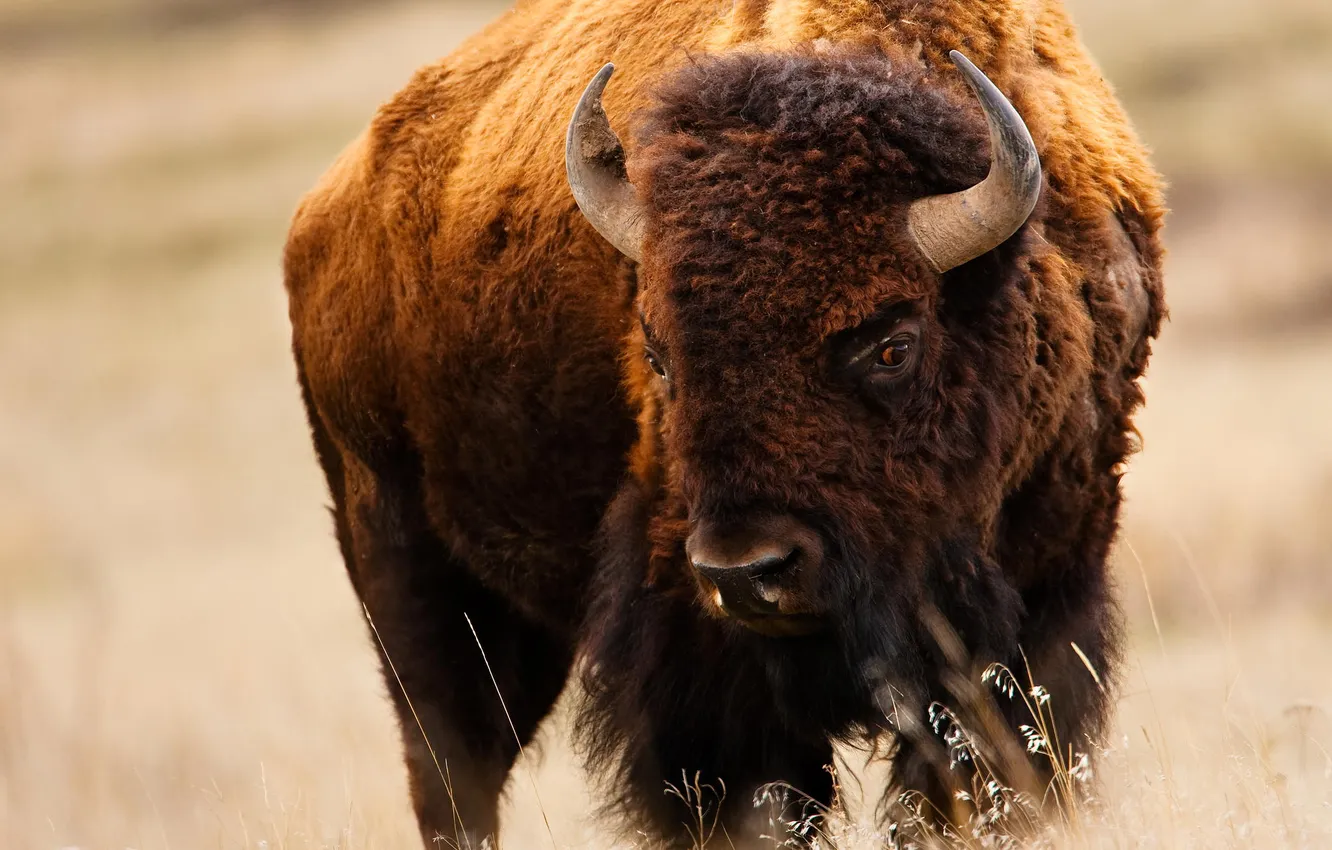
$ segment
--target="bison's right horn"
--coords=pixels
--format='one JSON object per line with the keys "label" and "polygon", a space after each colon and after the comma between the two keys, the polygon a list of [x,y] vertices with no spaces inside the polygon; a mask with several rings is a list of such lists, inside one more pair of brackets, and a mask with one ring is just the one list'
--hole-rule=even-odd
{"label": "bison's right horn", "polygon": [[1034,208],[1041,190],[1041,163],[1032,138],[1020,115],[993,83],[960,52],[952,51],[950,55],[979,100],[989,125],[991,142],[991,169],[986,179],[965,191],[920,199],[912,204],[909,211],[909,226],[918,246],[935,270],[941,273],[957,267],[996,248],[1014,234],[1025,222]]}
{"label": "bison's right horn", "polygon": [[566,169],[568,182],[581,212],[597,231],[624,255],[636,261],[640,259],[644,220],[643,211],[625,171],[623,146],[611,128],[601,104],[601,95],[615,67],[608,63],[593,78],[581,96],[567,131],[566,142]]}

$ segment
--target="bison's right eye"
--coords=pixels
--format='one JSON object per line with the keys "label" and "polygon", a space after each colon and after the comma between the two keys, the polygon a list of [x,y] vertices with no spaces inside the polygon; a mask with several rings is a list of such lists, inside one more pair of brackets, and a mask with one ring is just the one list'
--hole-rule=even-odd
{"label": "bison's right eye", "polygon": [[890,339],[879,354],[880,366],[893,371],[901,371],[909,364],[913,353],[913,340],[910,336],[903,334]]}
{"label": "bison's right eye", "polygon": [[664,380],[669,380],[668,374],[660,358],[652,348],[645,348],[644,357],[647,363],[654,373]]}

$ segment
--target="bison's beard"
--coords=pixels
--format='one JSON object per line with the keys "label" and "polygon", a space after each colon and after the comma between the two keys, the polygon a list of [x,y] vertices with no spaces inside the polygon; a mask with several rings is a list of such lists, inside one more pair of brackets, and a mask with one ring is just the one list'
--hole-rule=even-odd
{"label": "bison's beard", "polygon": [[[956,540],[924,547],[926,562],[914,570],[877,570],[844,545],[824,589],[831,613],[826,630],[803,637],[770,638],[703,612],[690,583],[650,583],[647,532],[651,504],[640,487],[631,481],[620,491],[604,518],[600,561],[581,641],[583,700],[575,734],[592,767],[609,775],[608,788],[622,789],[623,798],[611,802],[638,816],[645,796],[661,796],[661,782],[679,778],[681,771],[725,780],[736,771],[781,769],[782,749],[815,753],[833,740],[876,738],[909,720],[917,727],[931,701],[942,698],[938,673],[958,644],[970,656],[1007,660],[1014,654],[1021,602],[992,561],[972,547]],[[940,626],[957,645],[940,646]]]}

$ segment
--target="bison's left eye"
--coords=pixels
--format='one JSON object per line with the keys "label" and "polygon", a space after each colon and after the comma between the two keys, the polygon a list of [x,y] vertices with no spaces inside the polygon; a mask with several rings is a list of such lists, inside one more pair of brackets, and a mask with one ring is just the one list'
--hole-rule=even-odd
{"label": "bison's left eye", "polygon": [[870,319],[860,326],[842,333],[833,343],[832,363],[837,371],[845,377],[875,390],[887,391],[899,385],[920,366],[925,351],[920,320],[908,316],[895,318],[891,316]]}
{"label": "bison's left eye", "polygon": [[879,354],[879,366],[895,372],[903,369],[909,364],[914,352],[914,340],[906,334],[901,334],[888,341]]}
{"label": "bison's left eye", "polygon": [[917,356],[918,336],[914,331],[902,331],[894,334],[880,344],[871,372],[883,378],[892,378],[906,373],[914,364]]}

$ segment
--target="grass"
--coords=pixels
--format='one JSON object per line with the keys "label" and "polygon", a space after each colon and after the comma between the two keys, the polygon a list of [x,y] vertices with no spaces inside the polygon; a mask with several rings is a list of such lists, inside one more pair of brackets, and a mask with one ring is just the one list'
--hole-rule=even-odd
{"label": "grass", "polygon": [[[139,644],[132,625],[112,621],[42,629],[30,612],[17,623],[23,634],[44,636],[40,647],[9,635],[0,686],[6,695],[5,735],[0,735],[0,766],[7,781],[6,846],[256,847],[383,847],[410,846],[414,838],[386,707],[378,701],[370,654],[359,640],[325,639],[342,629],[273,629],[273,601],[263,602],[254,635],[216,637],[213,659],[177,617],[163,616],[146,631],[170,630],[188,645],[172,652]],[[1073,821],[1036,834],[1043,846],[1066,848],[1156,847],[1323,847],[1332,834],[1327,736],[1327,678],[1306,665],[1299,687],[1268,671],[1272,651],[1309,651],[1327,636],[1307,626],[1232,631],[1229,641],[1164,635],[1135,645],[1118,731],[1096,761],[1092,797],[1079,797]],[[506,817],[510,847],[609,847],[584,820],[591,804],[557,723],[547,730],[540,757],[518,768]],[[885,831],[866,822],[867,803],[857,797],[858,753],[847,751],[844,799],[828,830],[844,848],[875,848]],[[995,846],[985,824],[965,824],[960,847]],[[692,817],[688,803],[717,789],[682,790],[681,819]],[[164,662],[185,653],[206,669],[190,671]],[[232,597],[210,585],[211,605],[231,609]],[[170,586],[151,590],[154,599],[188,598]],[[257,662],[274,643],[298,651]],[[72,646],[59,639],[62,630],[86,634]],[[141,669],[150,660],[158,665],[162,682]],[[529,769],[540,792],[540,804],[524,773]],[[80,685],[66,694],[61,678]]]}
{"label": "grass", "polygon": [[[0,51],[0,112],[18,132],[0,133],[0,540],[0,848],[400,848],[416,842],[391,715],[357,605],[333,546],[287,352],[287,328],[277,263],[288,211],[381,99],[501,8],[498,4],[403,3],[294,15],[286,8],[206,13],[207,25],[131,26],[169,0],[0,0],[0,46],[35,27],[78,27],[77,39],[47,38]],[[1074,13],[1175,185],[1169,281],[1173,321],[1156,350],[1141,424],[1147,448],[1132,464],[1117,572],[1130,621],[1130,653],[1116,728],[1074,825],[1041,838],[1057,848],[1271,848],[1332,846],[1332,718],[1332,525],[1332,396],[1323,391],[1332,359],[1331,304],[1332,153],[1327,102],[1329,7],[1320,0],[1076,3]],[[559,712],[515,773],[504,817],[507,847],[609,847],[608,835],[587,819],[596,797],[569,754],[566,718]],[[881,829],[866,822],[880,769],[846,749],[839,772],[844,804],[833,824],[843,847],[881,847]],[[717,793],[681,777],[680,796]]]}

